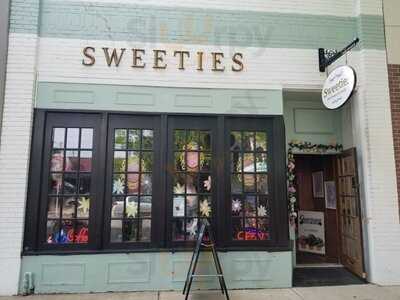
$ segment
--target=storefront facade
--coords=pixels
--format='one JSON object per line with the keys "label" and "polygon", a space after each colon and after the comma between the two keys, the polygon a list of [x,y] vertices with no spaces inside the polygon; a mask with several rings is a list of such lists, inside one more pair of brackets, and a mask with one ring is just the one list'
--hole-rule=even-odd
{"label": "storefront facade", "polygon": [[[228,288],[271,288],[291,286],[294,264],[294,227],[288,223],[291,209],[287,195],[287,151],[292,140],[324,145],[342,145],[341,149],[356,148],[361,209],[363,270],[368,281],[380,284],[398,284],[400,268],[396,255],[400,249],[400,233],[382,6],[381,1],[312,1],[296,6],[290,1],[267,3],[259,1],[233,6],[225,0],[190,3],[178,0],[162,4],[152,0],[146,4],[136,0],[107,1],[11,0],[9,49],[0,152],[0,186],[1,230],[0,267],[9,271],[0,275],[2,294],[30,293],[85,292],[182,289],[197,227],[201,219],[210,218],[216,234]],[[356,36],[361,38],[360,46],[336,63],[351,65],[357,72],[358,82],[356,94],[342,109],[333,111],[325,110],[317,96],[327,75],[318,71],[318,48],[341,49]],[[200,264],[203,272],[212,272],[211,258],[204,256]],[[197,283],[199,288],[213,288],[216,283],[208,280]]]}

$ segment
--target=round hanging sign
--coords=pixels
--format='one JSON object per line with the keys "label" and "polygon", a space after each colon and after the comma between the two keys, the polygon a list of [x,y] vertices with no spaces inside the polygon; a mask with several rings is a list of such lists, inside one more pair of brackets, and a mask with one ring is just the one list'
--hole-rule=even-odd
{"label": "round hanging sign", "polygon": [[344,105],[351,97],[355,89],[357,80],[355,71],[352,67],[348,66],[341,66],[334,69],[329,75],[323,87],[322,92],[322,101],[325,107],[329,109],[337,109]]}

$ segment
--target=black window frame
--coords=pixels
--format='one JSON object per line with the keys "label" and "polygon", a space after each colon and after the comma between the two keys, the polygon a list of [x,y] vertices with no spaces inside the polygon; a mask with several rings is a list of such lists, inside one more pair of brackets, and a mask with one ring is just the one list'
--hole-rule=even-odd
{"label": "black window frame", "polygon": [[[31,152],[27,198],[23,255],[69,253],[98,253],[180,251],[186,251],[192,248],[194,242],[173,242],[171,238],[172,199],[170,162],[171,156],[173,120],[181,120],[176,122],[181,127],[187,123],[188,128],[212,128],[214,142],[212,146],[213,158],[213,176],[218,179],[218,186],[213,180],[213,225],[219,249],[223,251],[290,251],[288,216],[286,185],[286,146],[283,116],[236,115],[172,113],[149,113],[79,110],[43,109],[35,109],[32,133]],[[98,133],[96,142],[97,151],[96,174],[94,172],[97,202],[93,208],[92,234],[95,238],[86,245],[47,245],[43,243],[43,218],[37,216],[46,213],[47,205],[41,201],[42,180],[46,174],[45,158],[50,149],[46,149],[46,130],[53,117],[57,122],[68,121],[76,127],[80,126],[74,121],[84,121],[86,115],[97,119],[96,129]],[[155,190],[152,207],[152,220],[157,220],[157,224],[152,223],[152,240],[148,243],[128,243],[112,244],[108,242],[111,199],[109,193],[111,179],[110,150],[112,146],[111,120],[121,128],[130,128],[123,124],[140,124],[132,121],[135,117],[143,120],[152,118],[158,145],[156,150],[160,155],[155,155],[154,174],[159,170],[156,181],[159,188]],[[273,178],[269,183],[272,188],[271,227],[271,239],[262,241],[232,241],[230,231],[231,204],[229,187],[230,175],[229,134],[229,130],[241,126],[243,130],[255,128],[260,131],[259,124],[264,124],[268,130],[268,146],[271,152],[268,158],[268,166]],[[209,119],[214,125],[206,124]]]}

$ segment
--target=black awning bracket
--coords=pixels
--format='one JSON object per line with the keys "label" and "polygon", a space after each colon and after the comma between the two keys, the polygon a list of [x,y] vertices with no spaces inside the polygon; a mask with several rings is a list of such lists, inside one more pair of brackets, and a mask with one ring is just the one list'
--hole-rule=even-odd
{"label": "black awning bracket", "polygon": [[321,48],[318,49],[319,55],[319,71],[321,72],[325,72],[326,68],[333,63],[343,56],[345,54],[354,48],[359,42],[359,38],[357,38],[354,40],[348,45],[343,49],[339,51]]}

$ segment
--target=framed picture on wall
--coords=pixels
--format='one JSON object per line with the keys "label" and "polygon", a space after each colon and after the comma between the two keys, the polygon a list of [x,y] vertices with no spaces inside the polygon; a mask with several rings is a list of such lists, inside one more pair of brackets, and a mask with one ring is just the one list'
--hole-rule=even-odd
{"label": "framed picture on wall", "polygon": [[326,181],[325,184],[325,196],[326,208],[329,209],[336,209],[336,186],[334,181]]}
{"label": "framed picture on wall", "polygon": [[324,198],[324,176],[323,171],[319,171],[317,172],[313,172],[312,175],[313,194],[313,197],[316,198]]}

